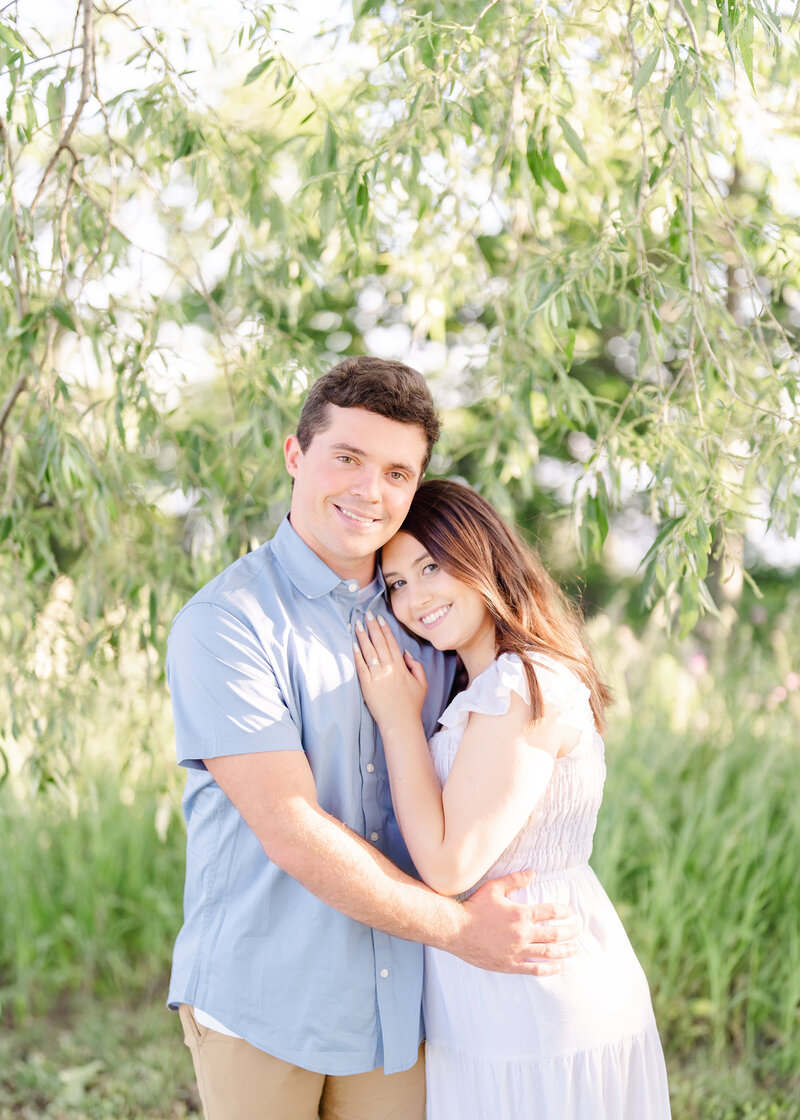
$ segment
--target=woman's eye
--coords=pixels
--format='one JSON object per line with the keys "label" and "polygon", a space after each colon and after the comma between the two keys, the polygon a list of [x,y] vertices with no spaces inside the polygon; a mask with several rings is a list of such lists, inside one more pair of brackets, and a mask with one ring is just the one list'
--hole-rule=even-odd
{"label": "woman's eye", "polygon": [[423,567],[423,572],[427,572],[430,573],[434,572],[438,570],[438,565],[434,562],[430,562]]}
{"label": "woman's eye", "polygon": [[389,591],[391,595],[404,586],[405,582],[404,580],[397,580],[389,585]]}

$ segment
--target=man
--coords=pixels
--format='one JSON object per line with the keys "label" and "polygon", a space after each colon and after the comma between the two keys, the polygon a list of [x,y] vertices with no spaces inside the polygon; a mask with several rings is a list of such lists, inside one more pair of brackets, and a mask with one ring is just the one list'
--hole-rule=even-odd
{"label": "man", "polygon": [[438,418],[423,378],[403,364],[351,357],[314,384],[283,453],[294,486],[289,516],[268,543],[234,563],[190,600],[175,620],[169,643],[168,666],[179,761],[188,769],[184,807],[188,831],[184,922],[175,949],[169,1004],[179,1008],[207,1120],[421,1120],[424,1114],[424,1077],[420,1054],[422,943],[434,944],[486,969],[544,974],[557,970],[575,932],[562,906],[521,907],[506,896],[529,878],[521,874],[487,884],[464,903],[439,896],[415,879],[392,812],[388,777],[379,738],[360,693],[353,660],[353,627],[367,611],[380,612],[426,670],[429,686],[423,718],[430,734],[448,698],[454,669],[448,659],[403,633],[386,606],[375,551],[400,528],[439,433]]}

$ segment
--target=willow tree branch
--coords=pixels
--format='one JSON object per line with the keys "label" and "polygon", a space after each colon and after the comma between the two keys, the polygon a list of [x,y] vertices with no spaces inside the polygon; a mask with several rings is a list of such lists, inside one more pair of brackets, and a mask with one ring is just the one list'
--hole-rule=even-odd
{"label": "willow tree branch", "polygon": [[93,0],[80,0],[83,13],[83,58],[81,72],[81,88],[79,98],[73,114],[64,130],[52,155],[43,173],[30,207],[30,213],[33,215],[41,198],[46,183],[53,171],[61,153],[69,147],[71,140],[90,95],[92,66],[94,51]]}
{"label": "willow tree branch", "polygon": [[26,371],[23,370],[19,375],[0,412],[0,435],[2,434],[12,409],[17,399],[25,387],[27,379]]}
{"label": "willow tree branch", "polygon": [[[5,174],[9,184],[9,194],[13,223],[13,243],[11,249],[16,282],[15,289],[15,298],[18,315],[22,320],[28,311],[27,287],[25,274],[19,252],[21,238],[20,219],[20,212],[17,194],[12,151],[5,122],[0,118],[0,137],[3,145]],[[6,436],[5,427],[15,403],[27,384],[27,371],[24,366],[0,410],[0,463],[4,459],[6,447]]]}
{"label": "willow tree branch", "polygon": [[5,121],[0,117],[0,139],[3,145],[5,176],[8,180],[9,199],[12,213],[14,233],[13,244],[11,248],[16,283],[15,298],[18,313],[21,319],[28,311],[27,297],[27,287],[25,275],[20,257],[19,248],[22,241],[22,232],[20,220],[20,210],[17,192],[15,171],[11,146]]}

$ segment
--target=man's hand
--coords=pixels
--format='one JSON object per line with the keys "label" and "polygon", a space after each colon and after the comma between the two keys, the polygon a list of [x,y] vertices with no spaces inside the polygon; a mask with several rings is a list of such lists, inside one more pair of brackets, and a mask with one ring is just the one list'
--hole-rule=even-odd
{"label": "man's hand", "polygon": [[535,876],[534,871],[523,871],[488,881],[463,903],[465,923],[455,943],[443,947],[474,966],[492,971],[543,976],[561,973],[568,958],[576,955],[579,926],[572,910],[566,905],[554,903],[522,904],[512,901],[507,895],[529,885]]}

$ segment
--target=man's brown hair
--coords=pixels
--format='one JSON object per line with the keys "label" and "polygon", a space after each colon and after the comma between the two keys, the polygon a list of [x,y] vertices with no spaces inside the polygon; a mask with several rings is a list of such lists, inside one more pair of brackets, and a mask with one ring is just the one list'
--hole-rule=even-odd
{"label": "man's brown hair", "polygon": [[296,434],[301,450],[306,451],[314,436],[328,428],[328,404],[344,408],[358,407],[401,423],[420,426],[424,433],[427,447],[422,472],[426,469],[440,431],[440,422],[428,386],[420,373],[402,363],[369,356],[357,356],[344,359],[314,383],[308,393],[300,415]]}

